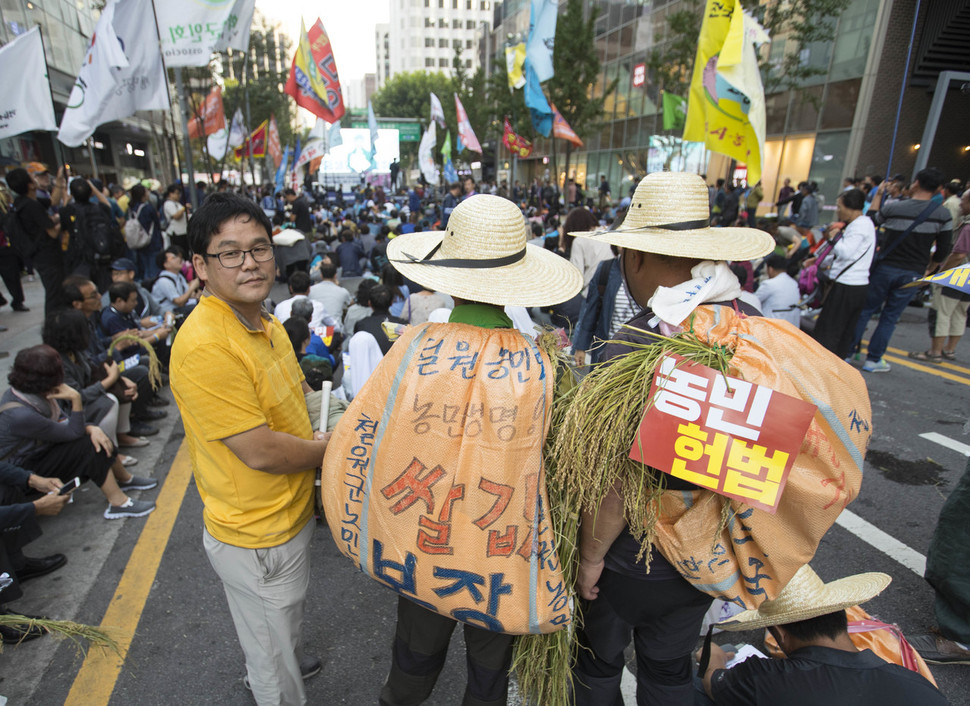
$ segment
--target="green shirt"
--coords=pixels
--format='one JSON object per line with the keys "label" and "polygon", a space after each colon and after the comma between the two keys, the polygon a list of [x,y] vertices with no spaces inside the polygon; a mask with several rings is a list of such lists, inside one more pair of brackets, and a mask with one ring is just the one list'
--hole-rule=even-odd
{"label": "green shirt", "polygon": [[505,314],[503,308],[494,305],[473,303],[471,304],[462,304],[455,307],[449,317],[449,323],[460,323],[472,325],[484,328],[514,328],[512,320]]}

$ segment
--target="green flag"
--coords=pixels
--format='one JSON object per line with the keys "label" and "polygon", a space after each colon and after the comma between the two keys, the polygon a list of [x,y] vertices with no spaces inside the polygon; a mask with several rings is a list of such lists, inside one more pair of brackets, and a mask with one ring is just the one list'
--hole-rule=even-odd
{"label": "green flag", "polygon": [[687,105],[687,101],[683,98],[674,94],[665,91],[662,97],[663,119],[662,123],[664,130],[674,129],[681,130],[685,127]]}
{"label": "green flag", "polygon": [[445,161],[451,159],[452,147],[450,135],[450,131],[446,132],[446,137],[441,147],[440,154],[444,157]]}

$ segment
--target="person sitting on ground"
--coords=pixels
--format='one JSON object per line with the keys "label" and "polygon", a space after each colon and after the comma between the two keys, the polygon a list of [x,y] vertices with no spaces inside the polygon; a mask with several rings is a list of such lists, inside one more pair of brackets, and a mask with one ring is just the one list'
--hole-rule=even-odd
{"label": "person sitting on ground", "polygon": [[402,312],[403,317],[412,325],[422,324],[428,321],[431,312],[439,308],[454,309],[454,302],[452,298],[423,287],[418,291],[411,294]]}
{"label": "person sitting on ground", "polygon": [[[47,317],[42,332],[42,341],[56,350],[60,356],[66,384],[81,393],[86,422],[100,427],[116,447],[142,447],[149,443],[145,437],[132,436],[130,418],[131,402],[126,399],[129,384],[137,395],[135,384],[122,382],[120,367],[115,361],[104,362],[99,369],[90,363],[84,353],[88,347],[90,333],[82,313],[73,309],[62,309]],[[129,456],[119,455],[124,466],[137,464],[137,459]]]}
{"label": "person sitting on ground", "polygon": [[[299,299],[308,299],[311,287],[310,277],[306,271],[298,270],[290,275],[288,282],[290,297],[277,304],[273,312],[276,317],[283,323],[290,318],[293,304]],[[310,326],[320,326],[323,318],[327,312],[323,303],[315,300],[311,300],[313,311]]]}
{"label": "person sitting on ground", "polygon": [[323,261],[319,270],[322,281],[310,287],[309,298],[322,303],[327,314],[341,320],[352,299],[350,292],[339,285],[337,278],[337,266],[329,261]]}
{"label": "person sitting on ground", "polygon": [[[131,499],[125,491],[150,489],[157,485],[157,480],[135,476],[128,472],[117,457],[113,444],[100,427],[86,423],[81,394],[64,383],[63,367],[57,351],[44,343],[19,351],[7,379],[11,387],[0,397],[0,460],[30,469],[39,475],[55,477],[65,482],[75,477],[95,482],[110,504],[103,514],[106,519],[146,516],[156,508],[154,502]],[[61,400],[68,405],[67,410],[60,405]]]}
{"label": "person sitting on ground", "polygon": [[201,281],[196,277],[190,284],[181,273],[186,253],[179,247],[173,244],[157,255],[156,262],[160,271],[151,290],[164,312],[172,311],[179,313],[190,313],[198,301],[196,294],[201,289]]}
{"label": "person sitting on ground", "polygon": [[308,325],[310,338],[304,353],[327,360],[331,366],[331,371],[336,364],[333,352],[339,351],[342,343],[342,335],[339,331],[338,322],[331,317],[325,315],[319,326],[324,327],[332,327],[334,330],[331,336],[329,346],[320,336],[310,322],[313,310],[311,308],[314,303],[306,298],[295,302],[292,308],[292,314],[290,318],[297,317],[303,319]]}
{"label": "person sitting on ground", "polygon": [[354,296],[354,302],[348,309],[343,320],[343,331],[347,333],[344,344],[344,351],[349,340],[349,334],[353,332],[355,326],[358,321],[372,314],[373,312],[369,304],[369,293],[372,288],[378,284],[375,280],[368,278],[364,278],[360,283]]}
{"label": "person sitting on ground", "polygon": [[384,332],[382,324],[386,322],[406,324],[405,320],[392,315],[389,310],[391,305],[392,293],[388,285],[375,285],[370,291],[369,296],[370,306],[373,312],[370,316],[363,318],[356,323],[354,333],[363,331],[373,335],[384,356],[390,350],[392,343]]}
{"label": "person sitting on ground", "polygon": [[289,318],[282,324],[292,345],[298,362],[302,360],[305,356],[307,351],[307,347],[310,342],[311,334],[310,329],[305,319],[299,316],[294,316]]}
{"label": "person sitting on ground", "polygon": [[375,242],[370,255],[370,262],[371,270],[376,273],[382,272],[384,267],[388,264],[386,254],[388,239],[391,233],[391,228],[384,224],[375,235]]}
{"label": "person sitting on ground", "polygon": [[796,327],[800,327],[800,310],[798,306],[800,298],[797,282],[787,273],[788,261],[783,255],[771,254],[766,258],[765,263],[768,278],[761,283],[755,293],[761,304],[761,309],[764,316],[787,321]]}
{"label": "person sitting on ground", "polygon": [[[162,321],[163,311],[157,300],[140,283],[135,280],[135,263],[128,258],[118,258],[111,263],[111,283],[120,282],[130,282],[135,286],[138,294],[138,303],[134,311],[144,327],[150,327]],[[102,294],[102,309],[107,309],[110,305],[107,289]]]}
{"label": "person sitting on ground", "polygon": [[[23,594],[20,584],[61,568],[67,560],[64,554],[57,553],[42,557],[30,557],[23,554],[22,548],[43,534],[36,517],[57,515],[69,500],[69,494],[57,495],[62,485],[60,479],[43,477],[12,464],[0,461],[0,576],[4,576],[9,583],[0,582],[0,615],[11,613],[24,615],[17,610],[8,610],[7,604],[20,598]],[[39,626],[0,626],[0,634],[3,644],[15,644],[39,637],[46,632]],[[28,489],[42,494],[32,502],[26,500],[24,492]]]}
{"label": "person sitting on ground", "polygon": [[[79,311],[85,316],[89,332],[89,347],[84,353],[89,363],[95,369],[115,357],[119,362],[125,358],[124,351],[119,352],[116,356],[109,355],[107,345],[103,339],[98,324],[101,307],[100,296],[96,287],[91,281],[79,276],[72,276],[65,279],[62,286],[62,298],[74,309]],[[132,436],[147,436],[159,433],[157,428],[146,422],[168,416],[164,410],[150,408],[156,406],[155,393],[150,380],[148,367],[140,364],[126,364],[122,378],[126,389],[124,401],[132,402],[131,418],[133,422],[131,432]],[[134,391],[128,383],[136,385]]]}
{"label": "person sitting on ground", "polygon": [[705,690],[716,706],[759,706],[773,704],[796,706],[824,704],[831,706],[942,706],[948,701],[925,677],[898,665],[886,662],[871,651],[856,648],[849,635],[845,609],[867,601],[882,592],[892,579],[887,574],[872,572],[825,583],[806,565],[800,569],[777,597],[718,624],[718,628],[728,631],[745,631],[767,628],[788,659],[748,659],[726,670],[729,655],[712,643],[710,658],[702,677]]}
{"label": "person sitting on ground", "polygon": [[173,331],[172,327],[164,325],[153,325],[146,329],[134,313],[138,304],[138,291],[132,283],[118,282],[111,285],[108,292],[110,305],[108,309],[102,312],[99,325],[105,336],[110,338],[120,333],[129,333],[143,340],[154,348],[163,366],[167,367],[170,351],[167,339]]}
{"label": "person sitting on ground", "polygon": [[363,276],[360,262],[365,259],[365,254],[363,249],[359,242],[355,241],[354,236],[352,231],[348,229],[343,229],[340,234],[341,244],[336,247],[336,255],[340,268],[342,278],[357,277]]}

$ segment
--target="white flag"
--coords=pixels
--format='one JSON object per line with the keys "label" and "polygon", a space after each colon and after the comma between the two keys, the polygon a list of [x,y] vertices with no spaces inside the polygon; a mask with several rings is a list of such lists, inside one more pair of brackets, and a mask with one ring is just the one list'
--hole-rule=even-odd
{"label": "white flag", "polygon": [[73,147],[81,145],[99,125],[131,116],[138,110],[170,110],[170,103],[161,55],[158,50],[156,28],[152,20],[152,0],[109,0],[95,28],[93,38],[68,101],[57,138],[64,144]]}
{"label": "white flag", "polygon": [[329,149],[343,144],[342,140],[340,119],[329,126],[327,140],[328,138],[328,152]]}
{"label": "white flag", "polygon": [[208,66],[212,53],[230,48],[246,52],[248,48],[250,32],[256,0],[164,0],[155,4],[162,50],[167,66]]}
{"label": "white flag", "polygon": [[232,148],[238,148],[244,144],[248,136],[248,130],[245,124],[241,109],[237,108],[234,114],[229,131],[228,140],[228,146]]}
{"label": "white flag", "polygon": [[210,157],[216,160],[222,160],[226,153],[228,145],[229,130],[225,127],[207,137],[207,149]]}
{"label": "white flag", "polygon": [[327,130],[327,124],[323,119],[318,117],[309,135],[309,139],[313,140],[314,139],[326,140]]}
{"label": "white flag", "polygon": [[57,129],[42,41],[39,27],[34,27],[0,49],[0,64],[5,70],[0,73],[0,140],[32,130],[53,131]]}
{"label": "white flag", "polygon": [[443,129],[445,126],[445,117],[442,105],[435,93],[431,92],[430,94],[431,110],[430,118],[439,124]]}
{"label": "white flag", "polygon": [[434,185],[438,183],[438,171],[437,166],[434,160],[434,149],[436,142],[436,123],[432,121],[423,136],[419,145],[419,152],[418,156],[420,168],[425,179],[428,183]]}
{"label": "white flag", "polygon": [[325,140],[315,139],[307,143],[302,149],[294,168],[298,167],[310,162],[314,159],[325,156],[326,148]]}

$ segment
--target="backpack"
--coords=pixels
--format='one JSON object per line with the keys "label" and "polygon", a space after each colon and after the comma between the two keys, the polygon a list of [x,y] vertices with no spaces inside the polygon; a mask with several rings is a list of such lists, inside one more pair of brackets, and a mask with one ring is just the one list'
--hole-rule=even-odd
{"label": "backpack", "polygon": [[84,259],[94,264],[99,265],[109,263],[115,258],[123,256],[124,252],[124,245],[118,228],[99,206],[91,204],[76,204],[76,220],[75,235]]}
{"label": "backpack", "polygon": [[128,247],[133,250],[139,250],[148,246],[151,241],[151,235],[142,225],[138,219],[140,212],[144,205],[143,203],[132,216],[129,211],[129,217],[125,224],[124,231],[124,238]]}
{"label": "backpack", "polygon": [[24,228],[19,216],[20,208],[11,204],[4,217],[2,225],[5,236],[13,249],[22,259],[29,260],[35,255],[38,249],[38,243],[27,232]]}

